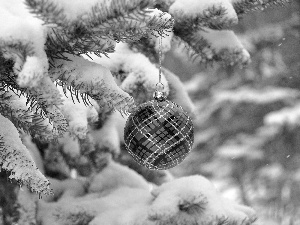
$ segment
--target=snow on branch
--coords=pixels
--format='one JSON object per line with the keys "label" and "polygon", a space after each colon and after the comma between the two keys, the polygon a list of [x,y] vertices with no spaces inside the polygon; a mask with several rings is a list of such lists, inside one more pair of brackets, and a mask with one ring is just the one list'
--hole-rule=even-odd
{"label": "snow on branch", "polygon": [[191,0],[187,2],[183,0],[176,0],[170,4],[168,9],[171,15],[175,17],[174,32],[177,41],[181,42],[186,46],[189,56],[194,60],[198,58],[201,63],[207,63],[216,61],[220,61],[230,65],[239,64],[244,65],[250,62],[250,56],[233,32],[228,30],[222,30],[227,29],[238,23],[238,17],[230,0],[223,1],[219,0],[210,1],[200,0],[201,1]]}
{"label": "snow on branch", "polygon": [[[82,193],[82,188],[74,188],[76,182],[78,187],[79,181],[74,179],[71,186],[71,180],[67,180],[63,182],[57,182],[58,189],[63,189],[64,192],[58,201],[49,203],[39,202],[41,210],[37,213],[42,225],[85,224],[96,225],[100,224],[111,225],[133,224],[138,225],[163,224],[180,224],[190,225],[194,224],[221,225],[229,224],[234,225],[240,225],[253,224],[256,219],[256,215],[253,209],[249,207],[237,204],[223,197],[216,189],[212,183],[202,176],[197,175],[180,178],[165,183],[155,188],[150,192],[146,181],[139,175],[130,169],[112,162],[100,173],[92,179],[86,196],[81,197],[73,197],[74,193],[78,195]],[[73,195],[66,195],[71,192]],[[63,183],[69,183],[67,186]]]}
{"label": "snow on branch", "polygon": [[32,111],[29,104],[28,106],[28,98],[23,94],[19,91],[4,86],[0,88],[0,108],[1,114],[7,118],[13,123],[15,127],[27,133],[32,135],[34,137],[38,136],[45,140],[53,138],[53,126],[50,122],[48,118],[44,118],[33,110]]}
{"label": "snow on branch", "polygon": [[98,64],[91,62],[87,60],[82,57],[78,56],[67,55],[70,61],[62,60],[56,60],[53,68],[51,68],[49,72],[52,79],[64,82],[64,85],[71,86],[77,90],[81,93],[85,93],[92,97],[95,101],[96,100],[100,108],[107,106],[112,109],[127,112],[131,111],[134,107],[134,101],[132,97],[128,94],[120,89],[115,82],[113,77],[110,71],[106,68]]}
{"label": "snow on branch", "polygon": [[124,129],[127,117],[128,116],[121,116],[120,113],[116,112],[112,112],[112,114],[108,116],[108,117],[102,126],[101,129],[97,129],[93,130],[90,132],[95,144],[96,149],[104,149],[108,151],[114,155],[119,155],[121,151],[120,143],[125,141],[124,140]]}
{"label": "snow on branch", "polygon": [[49,194],[51,193],[48,180],[44,176],[38,169],[35,164],[28,150],[22,143],[17,130],[11,122],[0,114],[0,162],[1,168],[11,172],[10,179],[16,179],[22,184],[28,185],[31,189],[33,191],[44,194]]}
{"label": "snow on branch", "polygon": [[219,61],[225,64],[233,65],[238,64],[244,65],[250,63],[250,55],[244,47],[236,36],[233,31],[225,30],[214,30],[207,28],[200,30],[192,36],[184,36],[181,40],[177,39],[178,42],[184,44],[191,58],[195,60],[199,60],[200,62],[207,63],[215,61]]}
{"label": "snow on branch", "polygon": [[44,1],[29,0],[25,1],[32,11],[48,24],[51,24],[52,30],[48,29],[47,52],[51,58],[59,58],[62,53],[77,54],[92,52],[99,55],[113,52],[116,41],[135,41],[148,34],[154,31],[161,33],[168,31],[173,27],[173,20],[169,14],[154,9],[150,9],[154,4],[153,0],[142,1],[140,0],[120,1],[116,0],[110,1],[91,0],[86,2],[82,2],[78,1],[70,3],[69,1],[43,0]]}
{"label": "snow on branch", "polygon": [[53,127],[55,135],[62,135],[67,129],[68,125],[66,120],[64,116],[61,112],[59,108],[59,106],[63,104],[62,103],[61,95],[55,85],[50,78],[50,77],[47,76],[42,79],[38,86],[33,88],[29,90],[29,94],[36,100],[37,105],[35,106],[37,111],[38,112],[43,116],[49,118],[51,123],[53,123]]}
{"label": "snow on branch", "polygon": [[[132,42],[128,43],[130,49],[131,49],[135,52],[137,51],[141,53],[146,56],[153,63],[158,63],[159,61],[159,53],[160,49],[163,54],[171,50],[172,46],[173,34],[173,32],[169,32],[168,34],[164,36],[160,36],[156,33],[150,34],[146,37],[142,37],[139,41],[135,42]],[[164,57],[164,55],[162,55],[162,60]],[[161,47],[160,44],[160,39],[161,41]]]}
{"label": "snow on branch", "polygon": [[15,63],[14,66],[14,71],[18,76],[17,82],[22,87],[33,87],[37,85],[39,80],[47,74],[48,66],[48,60],[44,48],[44,44],[46,40],[45,29],[42,25],[43,22],[37,18],[33,17],[31,13],[26,9],[22,1],[14,0],[9,2],[3,1],[0,2],[0,49],[5,59],[13,59]]}
{"label": "snow on branch", "polygon": [[[129,49],[127,44],[123,43],[117,44],[115,53],[111,54],[109,60],[108,58],[92,57],[96,63],[98,63],[110,69],[112,73],[117,74],[121,73],[125,76],[121,78],[120,88],[129,94],[133,96],[136,102],[139,103],[144,102],[151,99],[154,91],[159,80],[159,71],[157,67],[153,64],[150,61],[146,56],[142,54]],[[168,96],[169,90],[169,85],[163,73],[161,80],[164,86],[164,90]]]}
{"label": "snow on branch", "polygon": [[93,105],[87,105],[82,101],[81,103],[78,98],[78,101],[76,101],[75,102],[69,89],[65,87],[58,87],[59,90],[62,95],[63,103],[60,107],[61,111],[67,120],[69,125],[69,132],[74,136],[78,137],[79,139],[83,139],[85,138],[88,131],[88,127],[89,121],[92,122],[96,122],[98,119],[98,114],[96,110],[98,107],[97,103],[92,99],[89,97],[88,101]]}
{"label": "snow on branch", "polygon": [[176,20],[175,26],[175,30],[178,29],[182,30],[183,29],[187,32],[192,32],[202,27],[209,27],[215,29],[222,29],[230,27],[233,25],[237,24],[238,20],[237,15],[230,1],[226,0],[216,0],[212,1],[202,0],[192,0],[187,3],[185,0],[177,0],[170,6],[169,11],[173,17],[174,16]]}

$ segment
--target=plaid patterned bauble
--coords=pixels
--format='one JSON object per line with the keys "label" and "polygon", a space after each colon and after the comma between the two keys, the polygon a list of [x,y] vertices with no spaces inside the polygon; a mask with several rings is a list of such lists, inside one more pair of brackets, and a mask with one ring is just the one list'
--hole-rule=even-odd
{"label": "plaid patterned bauble", "polygon": [[134,112],[129,117],[125,125],[124,134],[125,146],[134,159],[140,164],[150,169],[162,170],[171,168],[182,162],[191,150],[194,140],[194,130],[191,118],[187,114],[182,108],[182,107],[173,102],[166,100],[161,101],[153,100],[138,106]]}

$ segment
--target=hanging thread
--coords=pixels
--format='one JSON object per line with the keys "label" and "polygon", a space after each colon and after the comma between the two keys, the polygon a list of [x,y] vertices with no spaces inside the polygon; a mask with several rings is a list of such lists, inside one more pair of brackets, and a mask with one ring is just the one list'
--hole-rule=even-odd
{"label": "hanging thread", "polygon": [[161,77],[162,63],[162,35],[160,35],[159,40],[159,83],[161,83]]}
{"label": "hanging thread", "polygon": [[155,85],[158,86],[156,85],[161,84],[162,88],[163,89],[159,91],[163,91],[164,90],[164,86],[161,81],[162,65],[162,35],[160,35],[159,38],[159,82]]}

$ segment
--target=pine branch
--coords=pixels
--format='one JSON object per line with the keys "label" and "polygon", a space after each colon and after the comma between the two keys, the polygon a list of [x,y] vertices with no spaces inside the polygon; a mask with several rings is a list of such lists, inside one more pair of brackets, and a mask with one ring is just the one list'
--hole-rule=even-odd
{"label": "pine branch", "polygon": [[28,151],[21,141],[18,132],[12,123],[8,119],[4,117],[0,114],[0,162],[1,168],[11,172],[10,179],[14,179],[18,180],[22,184],[26,184],[31,190],[40,194],[50,194],[51,192],[49,185],[49,182],[38,169]]}
{"label": "pine branch", "polygon": [[[47,73],[48,67],[48,62],[46,54],[44,50],[45,37],[44,33],[45,29],[42,25],[42,21],[32,16],[22,1],[16,1],[14,7],[13,13],[11,8],[6,6],[5,3],[1,4],[1,8],[0,19],[1,23],[0,38],[0,51],[4,58],[14,60],[14,71],[18,76],[17,83],[22,87],[34,87],[42,77]],[[10,21],[10,23],[6,23],[5,21]],[[22,32],[19,32],[21,28]]]}
{"label": "pine branch", "polygon": [[[29,104],[29,109],[33,111],[33,106],[39,106],[38,105],[36,101],[33,97],[29,95],[27,88],[21,88],[17,83],[17,76],[14,72],[14,61],[11,59],[5,59],[1,53],[0,51],[0,81],[1,87],[5,89],[9,89],[16,94],[21,95],[27,98],[27,103],[25,104]],[[24,54],[21,54],[20,57],[25,58],[26,54],[24,51]],[[22,52],[18,51],[17,53],[18,55]],[[40,110],[40,108],[36,107],[36,110]]]}
{"label": "pine branch", "polygon": [[46,44],[47,48],[46,50],[47,54],[52,60],[56,59],[60,59],[69,60],[62,55],[65,53],[75,55],[86,54],[90,52],[93,52],[99,56],[103,55],[108,56],[107,53],[110,53],[114,51],[114,47],[115,43],[114,40],[107,37],[107,34],[100,34],[89,31],[80,31],[84,34],[79,37],[73,37],[66,33],[65,29],[64,28],[60,29],[52,29],[52,32],[48,35]]}
{"label": "pine branch", "polygon": [[[1,113],[12,121],[17,128],[21,129],[25,132],[30,134],[34,137],[37,137],[42,140],[46,141],[57,137],[59,133],[58,133],[56,129],[53,130],[53,125],[51,121],[47,118],[47,114],[37,100],[35,96],[31,94],[30,90],[21,88],[20,90],[16,89],[19,87],[13,79],[2,76],[2,79],[0,83],[0,88],[2,93],[3,101],[0,102],[0,113]],[[24,103],[28,110],[22,111],[15,107],[9,102],[4,102],[5,99],[9,100],[9,96],[6,96],[8,90],[12,94],[26,99],[28,100]],[[24,116],[28,114],[29,112],[31,116]],[[31,122],[28,122],[29,118]],[[15,114],[18,113],[18,116]]]}
{"label": "pine branch", "polygon": [[[40,60],[38,59],[33,46],[32,43],[24,43],[19,40],[13,40],[9,41],[1,40],[0,36],[0,62],[4,62],[2,67],[3,73],[7,76],[11,76],[13,71],[18,77],[16,79],[18,86],[22,87],[26,87],[30,86],[31,87],[35,86],[42,77],[46,73],[47,69],[46,67],[42,68],[43,66],[41,62],[46,61],[45,56],[40,55]],[[47,61],[45,64],[47,65]]]}
{"label": "pine branch", "polygon": [[90,11],[78,16],[78,18],[69,19],[65,12],[66,9],[60,8],[50,1],[46,0],[38,2],[34,0],[27,0],[26,3],[31,8],[33,13],[37,15],[47,23],[56,24],[49,36],[47,42],[47,54],[52,58],[60,58],[64,52],[75,55],[84,54],[92,52],[97,55],[106,54],[113,51],[115,41],[135,41],[150,32],[155,31],[162,33],[172,27],[173,23],[172,19],[166,20],[162,13],[155,13],[149,9],[154,2],[153,0],[144,0],[122,1],[116,0],[109,2],[99,3],[91,7]]}
{"label": "pine branch", "polygon": [[53,131],[53,126],[50,124],[48,119],[43,117],[36,113],[31,109],[29,105],[26,105],[26,97],[20,91],[18,92],[10,87],[3,85],[2,87],[0,83],[0,112],[3,116],[7,118],[13,123],[16,128],[21,130],[28,134],[29,134],[33,137],[38,137],[44,141],[48,141],[54,138]]}
{"label": "pine branch", "polygon": [[[39,110],[40,113],[45,113],[45,115],[42,115],[50,119],[51,123],[53,123],[54,134],[60,136],[65,132],[67,131],[68,124],[67,124],[66,120],[61,112],[60,113],[59,107],[62,103],[61,97],[59,92],[54,84],[49,77],[44,77],[40,83],[38,87],[33,88],[28,91],[30,96],[31,96],[35,99],[37,104],[42,110],[43,111]],[[34,108],[36,106],[30,106]]]}
{"label": "pine branch", "polygon": [[31,13],[35,14],[47,24],[55,24],[59,26],[66,26],[70,25],[69,21],[67,20],[66,16],[63,12],[63,9],[59,8],[56,4],[48,0],[26,0],[25,3],[28,7],[29,8]]}
{"label": "pine branch", "polygon": [[215,30],[219,30],[230,27],[238,22],[236,17],[232,18],[225,15],[227,14],[226,9],[221,5],[217,6],[213,6],[206,9],[201,14],[197,14],[192,16],[180,15],[175,15],[176,22],[174,26],[174,34],[181,39],[179,39],[185,46],[188,51],[189,57],[193,60],[201,60],[199,61],[206,64],[216,61],[220,61],[225,63],[223,64],[247,64],[250,60],[243,58],[244,50],[241,48],[233,49],[229,49],[233,47],[229,46],[227,50],[225,45],[223,51],[216,50],[211,40],[202,36],[207,32],[213,32],[209,29]]}
{"label": "pine branch", "polygon": [[100,107],[113,109],[118,110],[121,112],[129,112],[135,107],[133,99],[125,92],[120,89],[116,84],[109,70],[103,67],[92,62],[87,61],[81,57],[68,55],[68,58],[73,60],[69,61],[56,60],[55,63],[56,67],[54,67],[49,71],[53,79],[60,80],[57,82],[63,82],[64,85],[78,91],[79,93],[84,94],[84,93],[94,99],[98,103]]}
{"label": "pine branch", "polygon": [[[32,122],[31,127],[28,122],[24,123],[23,119],[29,119],[28,117],[24,118],[18,118],[14,116],[15,111],[9,103],[3,104],[2,110],[0,111],[4,113],[12,119],[17,127],[21,128],[25,131],[35,136],[38,134],[40,135],[45,134],[44,139],[48,139],[54,137],[63,132],[67,128],[63,128],[67,125],[62,121],[56,121],[56,123],[61,123],[63,130],[58,132],[55,125],[55,129],[57,131],[50,132],[52,125],[49,125],[49,120],[46,118],[48,117],[52,120],[56,119],[55,115],[49,114],[47,107],[52,105],[61,102],[58,98],[53,95],[58,92],[54,90],[49,91],[49,84],[51,87],[51,80],[47,87],[44,86],[45,82],[40,83],[39,87],[28,89],[30,88],[22,88],[18,85],[16,80],[17,78],[13,71],[13,60],[6,60],[0,53],[0,59],[1,65],[5,65],[0,68],[1,75],[0,80],[0,85],[2,92],[10,91],[16,95],[21,96],[27,99],[26,106],[28,107],[27,111],[32,111],[34,114],[31,115]],[[46,76],[43,80],[47,80]],[[51,96],[52,95],[54,97],[54,101]],[[43,92],[48,90],[48,93]],[[51,103],[48,101],[53,100]],[[38,94],[42,92],[42,95]],[[46,95],[50,93],[52,94],[50,95]],[[27,115],[22,113],[23,115]]]}
{"label": "pine branch", "polygon": [[67,98],[71,97],[72,101],[74,104],[78,102],[79,104],[82,101],[85,106],[91,106],[93,105],[91,101],[92,100],[90,96],[86,93],[81,93],[77,88],[77,86],[72,87],[74,86],[69,85],[67,81],[65,81],[57,79],[55,83],[57,87],[61,87],[66,98],[67,96]]}
{"label": "pine branch", "polygon": [[237,24],[237,19],[235,18],[231,18],[226,16],[227,12],[227,9],[220,5],[218,6],[213,5],[213,6],[206,9],[203,12],[196,15],[189,16],[180,14],[180,13],[174,15],[175,18],[174,31],[175,34],[180,37],[190,35],[206,27],[208,28],[221,30],[222,29],[226,29],[231,27],[236,24]]}
{"label": "pine branch", "polygon": [[[113,72],[117,73],[121,70],[125,77],[122,81],[120,88],[132,96],[137,105],[153,98],[153,94],[156,89],[156,85],[158,82],[158,77],[152,75],[154,74],[158,74],[158,69],[156,65],[151,63],[147,57],[141,53],[132,51],[126,43],[119,43],[116,47],[116,51],[110,55],[110,59],[103,58],[99,58],[95,57],[94,60],[97,64],[103,65],[109,69]],[[168,83],[163,74],[162,73],[161,81],[164,86],[164,90],[168,96],[169,90]]]}
{"label": "pine branch", "polygon": [[[200,61],[201,63],[210,64],[214,62],[220,62],[226,65],[245,65],[250,62],[250,58],[249,53],[245,50],[232,31],[216,31],[207,29],[207,30],[197,33],[193,36],[185,36],[181,39],[177,38],[176,41],[184,45],[191,60],[196,61]],[[220,40],[216,39],[212,41],[210,35],[221,38],[222,37],[224,44],[220,45]],[[224,41],[229,38],[231,38],[230,42],[233,42],[228,46],[226,45],[226,41]],[[225,40],[225,33],[227,37]],[[224,34],[221,32],[225,32]]]}
{"label": "pine branch", "polygon": [[173,32],[170,32],[169,34],[165,36],[161,36],[157,34],[152,34],[142,38],[140,40],[136,42],[132,42],[128,43],[128,46],[131,51],[135,52],[139,52],[146,56],[151,62],[156,64],[159,63],[159,55],[160,51],[162,53],[162,57],[164,57],[164,53],[170,51],[172,46]]}
{"label": "pine branch", "polygon": [[115,18],[106,21],[96,27],[86,28],[79,26],[77,30],[82,30],[77,33],[82,33],[82,35],[71,36],[74,34],[69,34],[63,29],[53,29],[52,34],[48,36],[47,47],[47,53],[53,58],[61,58],[62,53],[67,53],[75,55],[84,54],[91,52],[99,56],[102,54],[106,55],[114,51],[115,42],[130,42],[137,41],[142,37],[154,31],[162,35],[165,33],[165,30],[171,29],[173,25],[172,19],[163,19],[164,15],[161,13],[154,13],[151,11],[146,9],[142,12],[138,12],[136,8],[135,11],[125,17]]}

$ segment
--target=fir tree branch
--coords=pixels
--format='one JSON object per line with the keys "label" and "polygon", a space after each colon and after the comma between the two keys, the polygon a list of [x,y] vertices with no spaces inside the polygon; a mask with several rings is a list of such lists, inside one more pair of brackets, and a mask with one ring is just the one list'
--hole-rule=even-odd
{"label": "fir tree branch", "polygon": [[[30,89],[26,88],[22,88],[18,85],[16,81],[17,77],[13,71],[13,66],[14,62],[10,59],[6,59],[0,54],[0,70],[1,74],[0,79],[0,87],[4,95],[5,91],[10,91],[16,95],[22,96],[27,99],[26,106],[28,107],[28,111],[32,111],[33,113],[31,117],[32,121],[32,124],[22,122],[21,118],[13,117],[14,109],[8,104],[3,105],[2,109],[6,109],[5,111],[7,116],[12,119],[17,128],[21,128],[26,132],[28,132],[32,135],[42,137],[44,137],[41,139],[48,140],[51,138],[56,136],[63,131],[59,132],[56,129],[51,132],[53,126],[49,124],[49,120],[47,118],[47,102],[52,98],[48,96],[42,101],[43,96],[42,94],[41,96],[36,92],[42,92],[48,88],[43,89],[43,83],[41,83],[42,86],[35,88]],[[60,100],[56,98],[52,103],[59,104]],[[54,91],[50,91],[51,94],[55,94],[58,90]],[[53,115],[50,119],[54,119]],[[43,79],[47,79],[46,77]],[[41,100],[42,104],[40,104]]]}
{"label": "fir tree branch", "polygon": [[[68,125],[66,120],[61,112],[60,113],[59,107],[62,103],[61,96],[55,85],[51,80],[49,77],[44,77],[41,81],[38,86],[29,90],[29,95],[33,97],[38,105],[42,110],[41,113],[45,113],[45,115],[44,116],[50,119],[51,123],[53,123],[54,134],[56,137],[56,135],[60,136],[65,132],[67,131]],[[32,106],[30,107],[34,107],[36,106]]]}
{"label": "fir tree branch", "polygon": [[[34,17],[26,8],[23,1],[14,2],[14,10],[8,5],[1,5],[0,19],[1,23],[0,30],[0,51],[6,59],[10,58],[14,60],[14,71],[18,76],[17,83],[22,87],[34,87],[45,74],[47,74],[48,66],[48,60],[44,48],[44,44],[46,40],[44,33],[45,29],[42,25],[42,21]],[[8,23],[4,21],[11,21]]]}
{"label": "fir tree branch", "polygon": [[49,126],[49,121],[36,114],[30,109],[28,105],[26,105],[26,101],[25,96],[20,93],[21,92],[17,93],[16,90],[11,89],[0,84],[0,113],[11,121],[17,129],[20,129],[29,134],[33,137],[38,136],[42,137],[42,140],[49,140],[53,138],[52,131],[52,126]]}
{"label": "fir tree branch", "polygon": [[[181,39],[177,38],[176,40],[178,43],[182,43],[185,47],[189,56],[193,61],[198,60],[202,63],[209,64],[215,62],[221,62],[227,65],[245,65],[250,62],[250,58],[249,53],[245,50],[232,31],[219,31],[210,30],[206,29],[205,31],[199,32],[191,36],[185,36]],[[221,33],[226,32],[227,39],[231,37],[230,45],[226,45],[220,46],[220,42],[217,40],[211,41],[210,35],[221,38],[225,34]],[[215,46],[218,43],[219,46]],[[224,39],[223,42],[226,43]],[[221,32],[220,34],[217,32]]]}
{"label": "fir tree branch", "polygon": [[52,58],[61,58],[63,53],[67,53],[75,55],[84,54],[91,52],[99,56],[102,54],[106,55],[114,51],[115,41],[120,42],[118,41],[129,42],[136,41],[150,33],[155,31],[162,35],[164,34],[166,30],[171,29],[173,25],[173,19],[165,19],[163,13],[159,12],[154,13],[149,10],[144,10],[143,14],[136,12],[126,15],[126,17],[114,18],[106,21],[96,27],[86,28],[79,26],[77,30],[81,30],[82,35],[74,35],[65,30],[65,28],[61,29],[53,29],[51,34],[48,36],[47,47],[47,53]]}
{"label": "fir tree branch", "polygon": [[161,50],[162,56],[162,61],[165,53],[169,51],[170,51],[172,44],[173,32],[171,32],[166,36],[160,36],[156,34],[152,34],[147,36],[148,37],[142,37],[139,41],[135,42],[132,42],[128,43],[128,46],[131,51],[135,52],[139,52],[146,56],[151,62],[156,64],[159,63],[159,54]]}
{"label": "fir tree branch", "polygon": [[[138,52],[135,52],[130,49],[127,43],[118,43],[116,47],[116,51],[110,55],[110,59],[103,58],[99,58],[95,57],[94,60],[96,63],[104,66],[112,71],[112,72],[117,73],[120,71],[123,73],[125,77],[120,85],[120,88],[133,97],[137,104],[139,104],[149,100],[153,98],[153,92],[157,89],[156,85],[158,82],[158,76],[153,76],[153,74],[158,74],[159,72],[157,66],[152,64],[146,56]],[[161,81],[163,84],[167,96],[169,94],[169,90],[168,83],[163,74],[162,73]]]}
{"label": "fir tree branch", "polygon": [[[47,71],[47,66],[43,68],[42,61],[47,65],[47,60],[46,55],[40,56],[40,60],[38,59],[32,44],[22,42],[17,40],[9,41],[3,41],[0,36],[0,61],[6,61],[13,60],[13,68],[10,64],[8,68],[12,68],[13,72],[18,75],[16,81],[20,87],[28,87],[28,86],[32,87],[36,85],[38,81],[42,78]],[[6,75],[8,76],[11,74],[6,71]]]}
{"label": "fir tree branch", "polygon": [[91,97],[98,103],[100,108],[107,108],[118,110],[121,112],[130,112],[135,106],[132,97],[125,92],[120,89],[116,84],[109,70],[103,67],[92,62],[90,62],[81,57],[77,56],[72,56],[68,55],[68,58],[73,61],[68,61],[56,60],[55,63],[56,67],[51,68],[50,73],[53,79],[60,80],[57,82],[62,82],[66,85],[71,87],[76,90],[78,90],[80,94],[84,93]]}
{"label": "fir tree branch", "polygon": [[162,12],[158,13],[148,9],[155,2],[152,0],[145,0],[121,1],[115,0],[108,2],[99,3],[91,7],[90,12],[86,12],[74,19],[70,19],[66,14],[64,8],[60,8],[49,0],[38,1],[32,0],[27,0],[26,3],[31,8],[33,13],[37,15],[47,23],[56,24],[48,36],[47,44],[47,54],[52,58],[60,58],[64,52],[75,55],[84,54],[89,52],[93,52],[97,55],[106,54],[113,51],[115,41],[129,41],[136,40],[150,32],[155,31],[162,33],[166,30],[171,29],[173,22],[171,18],[167,21]]}
{"label": "fir tree branch", "polygon": [[227,28],[237,23],[237,18],[235,17],[226,16],[227,12],[225,8],[221,5],[216,6],[214,5],[207,8],[202,13],[188,16],[178,12],[178,13],[174,15],[176,22],[174,25],[174,35],[180,38],[179,41],[181,39],[186,47],[188,51],[188,53],[192,60],[200,59],[200,62],[205,63],[211,63],[215,61],[224,61],[225,64],[244,64],[248,62],[242,57],[244,53],[242,49],[232,49],[217,51],[212,44],[209,39],[206,39],[203,35],[199,35],[200,32],[207,32],[208,28],[215,30],[219,30]]}
{"label": "fir tree branch", "polygon": [[[65,81],[57,79],[55,83],[57,87],[61,87],[61,88],[63,92],[64,96],[68,98],[71,97],[73,103],[75,104],[76,102],[81,103],[81,100],[85,106],[91,106],[93,105],[91,97],[87,94],[86,93],[82,93],[75,87],[68,85],[69,84]],[[69,95],[71,96],[68,96]]]}
{"label": "fir tree branch", "polygon": [[66,26],[71,25],[64,12],[65,11],[50,0],[26,0],[25,3],[28,7],[29,8],[31,13],[35,14],[47,24],[55,24],[62,27]]}
{"label": "fir tree branch", "polygon": [[47,118],[47,114],[39,103],[34,95],[32,95],[29,89],[21,88],[17,85],[15,80],[11,76],[7,77],[8,76],[2,75],[0,82],[0,88],[4,98],[7,91],[9,91],[18,96],[25,97],[27,100],[25,104],[28,108],[26,112],[32,112],[32,115],[30,116],[31,122],[30,124],[22,119],[28,120],[28,117],[22,118],[27,113],[23,112],[21,113],[23,116],[19,117],[14,116],[15,112],[15,108],[8,103],[2,101],[1,108],[0,113],[1,113],[12,121],[16,127],[21,129],[25,132],[30,134],[34,137],[37,137],[42,140],[49,140],[57,137],[58,133],[56,129],[53,130],[53,125],[49,119]]}
{"label": "fir tree branch", "polygon": [[[27,133],[29,133],[35,137],[38,137],[42,140],[47,140],[55,138],[63,134],[67,129],[67,124],[64,117],[58,109],[56,104],[60,104],[61,100],[54,95],[57,94],[57,90],[51,91],[41,83],[41,87],[32,89],[20,89],[18,92],[17,86],[14,80],[10,79],[9,78],[10,83],[6,82],[8,79],[2,80],[2,84],[0,81],[1,89],[7,89],[11,90],[16,94],[23,96],[27,99],[26,105],[29,109],[26,111],[30,111],[34,113],[29,117],[23,112],[21,112],[22,116],[19,115],[18,117],[14,116],[16,112],[8,102],[8,104],[2,103],[0,113],[4,113],[8,118],[10,118],[17,128],[21,128],[23,130]],[[28,119],[32,119],[30,123],[23,120],[28,120]],[[52,96],[46,95],[50,93],[53,94]],[[50,92],[43,92],[48,90]]]}
{"label": "fir tree branch", "polygon": [[11,172],[10,179],[14,179],[18,180],[21,184],[25,184],[33,191],[42,194],[50,194],[51,192],[49,185],[49,182],[44,176],[38,169],[28,151],[21,141],[18,132],[12,123],[8,119],[4,117],[0,113],[0,162],[1,168]]}
{"label": "fir tree branch", "polygon": [[216,6],[214,5],[204,10],[203,11],[203,12],[196,15],[189,16],[180,14],[180,12],[174,15],[175,19],[174,29],[174,33],[179,36],[181,37],[182,36],[191,35],[196,32],[206,27],[208,28],[221,30],[222,29],[226,29],[231,27],[236,24],[238,23],[237,18],[231,18],[226,16],[227,14],[227,9],[220,5]]}

